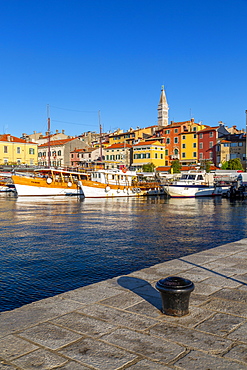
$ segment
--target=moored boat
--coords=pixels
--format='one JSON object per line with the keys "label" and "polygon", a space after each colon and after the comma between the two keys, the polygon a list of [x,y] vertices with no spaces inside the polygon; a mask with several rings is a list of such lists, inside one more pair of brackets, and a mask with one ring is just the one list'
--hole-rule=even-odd
{"label": "moored boat", "polygon": [[87,174],[84,173],[68,171],[52,169],[41,169],[28,174],[22,173],[13,174],[12,179],[18,196],[53,196],[76,195],[83,195],[81,184],[82,179],[87,178]]}
{"label": "moored boat", "polygon": [[216,185],[214,181],[214,174],[210,173],[206,173],[205,171],[189,171],[182,173],[180,178],[169,183],[169,182],[163,185],[165,192],[171,197],[179,197],[183,198],[190,197],[195,197],[212,196],[221,195],[226,190],[222,186]]}
{"label": "moored boat", "polygon": [[159,183],[156,181],[147,181],[144,177],[140,175],[135,171],[130,171],[126,169],[121,170],[115,169],[117,170],[103,170],[91,171],[90,178],[82,180],[82,190],[84,194],[85,198],[98,198],[121,197],[132,197],[150,195],[157,194],[159,190]]}

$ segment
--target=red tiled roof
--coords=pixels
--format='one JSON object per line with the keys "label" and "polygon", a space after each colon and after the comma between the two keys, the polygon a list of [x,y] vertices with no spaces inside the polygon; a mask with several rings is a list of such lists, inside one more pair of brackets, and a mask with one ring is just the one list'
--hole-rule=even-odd
{"label": "red tiled roof", "polygon": [[153,140],[155,141],[147,141],[138,143],[133,145],[133,147],[138,146],[151,145],[156,143],[158,145],[163,145],[157,140]]}
{"label": "red tiled roof", "polygon": [[[60,140],[50,141],[50,145],[53,146],[60,146],[65,144],[70,141],[77,139],[75,138],[69,138],[71,139],[66,139]],[[44,144],[40,144],[39,147],[47,147],[48,145],[48,143],[42,143]]]}
{"label": "red tiled roof", "polygon": [[221,126],[211,127],[209,126],[201,130],[197,131],[197,133],[205,132],[210,131],[216,130]]}
{"label": "red tiled roof", "polygon": [[106,150],[111,149],[115,149],[120,148],[118,149],[123,148],[131,148],[131,145],[124,143],[115,143],[117,144],[113,144],[110,146],[105,148]]}
{"label": "red tiled roof", "polygon": [[7,134],[2,134],[4,135],[0,135],[0,141],[8,142],[25,143],[34,144],[38,144],[36,143],[27,141],[23,139]]}

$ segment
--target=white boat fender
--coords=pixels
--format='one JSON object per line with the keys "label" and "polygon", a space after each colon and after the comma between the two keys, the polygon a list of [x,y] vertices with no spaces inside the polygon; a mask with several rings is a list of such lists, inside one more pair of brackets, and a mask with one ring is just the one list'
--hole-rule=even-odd
{"label": "white boat fender", "polygon": [[136,188],[133,188],[131,189],[133,193],[136,193]]}
{"label": "white boat fender", "polygon": [[112,189],[108,186],[106,186],[105,191],[108,192]]}
{"label": "white boat fender", "polygon": [[79,188],[82,188],[82,183],[83,182],[79,181],[78,180],[77,185]]}
{"label": "white boat fender", "polygon": [[126,188],[125,189],[124,187],[123,192],[126,193]]}
{"label": "white boat fender", "polygon": [[120,193],[121,191],[121,189],[119,187],[117,190],[117,193]]}
{"label": "white boat fender", "polygon": [[137,193],[140,193],[141,191],[140,187],[139,189],[138,187],[136,190]]}
{"label": "white boat fender", "polygon": [[68,187],[71,187],[72,185],[71,181],[70,183],[69,181],[67,184]]}
{"label": "white boat fender", "polygon": [[52,183],[52,179],[48,177],[46,181],[48,183],[46,184],[51,184]]}

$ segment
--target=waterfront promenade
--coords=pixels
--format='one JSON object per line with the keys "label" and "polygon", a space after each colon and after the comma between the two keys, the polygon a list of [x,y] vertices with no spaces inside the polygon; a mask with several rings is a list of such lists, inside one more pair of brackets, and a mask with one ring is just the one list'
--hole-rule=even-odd
{"label": "waterfront promenade", "polygon": [[[196,369],[200,370],[229,369],[247,369],[247,239],[242,240],[159,264],[127,275],[118,277],[71,291],[12,310],[0,313],[0,370],[28,369],[41,369],[85,370],[92,369],[109,370],[124,369],[137,370]],[[179,276],[190,279],[195,285],[195,289],[191,294],[189,315],[178,318],[167,316],[161,313],[161,302],[160,293],[154,288],[156,281],[168,276]]]}

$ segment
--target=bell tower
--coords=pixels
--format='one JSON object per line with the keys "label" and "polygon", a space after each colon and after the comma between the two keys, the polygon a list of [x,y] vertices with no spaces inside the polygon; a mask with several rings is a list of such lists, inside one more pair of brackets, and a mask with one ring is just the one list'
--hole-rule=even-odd
{"label": "bell tower", "polygon": [[161,126],[167,126],[168,124],[168,112],[169,108],[167,103],[166,96],[164,88],[162,85],[160,98],[157,110],[158,110],[158,125]]}

